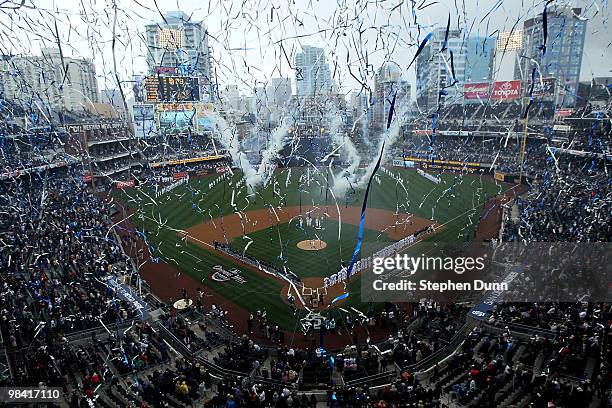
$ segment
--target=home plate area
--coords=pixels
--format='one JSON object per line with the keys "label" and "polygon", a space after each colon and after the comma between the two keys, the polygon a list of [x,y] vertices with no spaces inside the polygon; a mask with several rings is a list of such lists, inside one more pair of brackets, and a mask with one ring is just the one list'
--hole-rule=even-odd
{"label": "home plate area", "polygon": [[[294,304],[297,309],[313,309],[322,310],[328,307],[333,299],[344,293],[344,284],[339,284],[325,288],[322,277],[308,277],[301,280],[300,284],[293,287],[287,284],[281,289],[281,296],[284,302],[288,303],[289,295],[294,297]],[[297,289],[305,305],[297,298],[295,291]]]}
{"label": "home plate area", "polygon": [[313,288],[302,286],[302,296],[305,303],[309,305],[309,307],[316,308],[320,306],[324,306],[327,293],[327,288],[323,287],[319,288]]}

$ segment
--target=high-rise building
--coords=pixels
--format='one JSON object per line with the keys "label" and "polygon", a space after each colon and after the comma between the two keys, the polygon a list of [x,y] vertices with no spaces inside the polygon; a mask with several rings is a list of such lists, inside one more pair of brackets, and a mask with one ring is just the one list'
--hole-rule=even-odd
{"label": "high-rise building", "polygon": [[289,78],[284,78],[271,78],[271,82],[266,92],[268,97],[272,99],[269,103],[274,105],[277,107],[281,107],[285,106],[290,102],[292,94],[291,79]]}
{"label": "high-rise building", "polygon": [[536,68],[536,78],[555,78],[557,84],[556,103],[561,106],[574,106],[576,102],[576,95],[578,88],[586,31],[587,20],[580,18],[581,9],[567,6],[553,6],[547,9],[547,41],[544,45],[544,26],[542,13],[524,22],[521,56],[515,67],[515,78],[522,80],[524,89],[529,89],[533,69]]}
{"label": "high-rise building", "polygon": [[228,85],[223,93],[223,97],[224,107],[226,109],[240,110],[240,95],[239,90],[237,85]]}
{"label": "high-rise building", "polygon": [[254,91],[255,105],[255,111],[257,116],[261,118],[269,114],[269,107],[267,91],[265,86],[257,86]]}
{"label": "high-rise building", "polygon": [[369,93],[364,90],[360,91],[353,91],[350,96],[350,103],[349,105],[352,117],[356,120],[362,117],[367,119],[368,123],[373,119],[373,113],[374,109],[370,106]]}
{"label": "high-rise building", "polygon": [[55,111],[69,110],[74,111],[93,111],[93,104],[100,101],[94,66],[91,61],[84,59],[77,59],[64,56],[63,61],[59,49],[51,48],[43,48],[41,56],[24,56],[20,57],[4,56],[0,61],[0,82],[6,99],[26,101],[32,100]]}
{"label": "high-rise building", "polygon": [[[438,102],[443,105],[461,102],[462,88],[463,82],[471,82],[477,79],[487,81],[491,79],[494,42],[484,37],[470,37],[464,38],[460,30],[450,30],[446,36],[446,28],[439,28],[434,31],[433,35],[417,58],[416,64],[417,76],[416,86],[417,102],[420,109],[433,110],[437,108]],[[451,50],[453,54],[452,64],[450,54]],[[446,49],[442,52],[446,40]],[[458,82],[453,85],[454,80]]]}
{"label": "high-rise building", "polygon": [[188,15],[180,11],[174,11],[163,14],[164,21],[152,24],[146,25],[147,60],[150,72],[154,74],[163,74],[197,76],[208,86],[212,83],[211,78],[211,57],[206,28],[201,21],[192,21]]}
{"label": "high-rise building", "polygon": [[499,33],[496,43],[494,67],[492,78],[496,81],[509,81],[515,79],[514,67],[519,58],[519,53],[522,47],[523,41],[523,32],[521,28],[513,32],[503,32]]}
{"label": "high-rise building", "polygon": [[305,97],[333,93],[332,84],[331,72],[325,56],[324,50],[320,48],[308,46],[302,46],[302,52],[295,54],[296,84],[297,97]]}
{"label": "high-rise building", "polygon": [[251,96],[243,95],[240,99],[240,110],[246,113],[254,115],[256,111],[256,101],[255,96]]}
{"label": "high-rise building", "polygon": [[394,94],[396,97],[395,108],[399,110],[404,103],[409,103],[411,91],[411,87],[408,81],[402,78],[401,68],[396,64],[392,62],[388,62],[383,65],[375,77],[375,103],[373,109],[373,117],[372,126],[378,130],[384,130],[386,126]]}
{"label": "high-rise building", "polygon": [[474,82],[487,81],[491,80],[495,54],[496,42],[490,38],[484,37],[477,37],[473,36],[467,38],[465,41],[466,52],[465,57],[464,82]]}
{"label": "high-rise building", "polygon": [[350,116],[349,126],[354,131],[350,133],[350,137],[354,138],[354,142],[361,145],[363,140],[369,136],[369,131],[373,124],[376,97],[372,94],[372,100],[370,100],[371,93],[364,89],[360,91],[352,91],[350,98],[350,104],[348,112]]}

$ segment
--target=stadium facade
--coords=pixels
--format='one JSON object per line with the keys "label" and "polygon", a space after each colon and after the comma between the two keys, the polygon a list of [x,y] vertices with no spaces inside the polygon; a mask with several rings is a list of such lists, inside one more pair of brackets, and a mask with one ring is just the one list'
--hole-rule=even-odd
{"label": "stadium facade", "polygon": [[325,51],[321,48],[303,45],[302,52],[295,54],[296,84],[296,92],[298,97],[310,97],[322,94],[328,94],[333,92],[333,85],[330,68],[326,60]]}

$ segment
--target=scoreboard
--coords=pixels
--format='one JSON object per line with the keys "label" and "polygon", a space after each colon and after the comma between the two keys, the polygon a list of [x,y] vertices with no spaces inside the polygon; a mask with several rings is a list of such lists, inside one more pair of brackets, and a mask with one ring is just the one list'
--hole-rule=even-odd
{"label": "scoreboard", "polygon": [[196,101],[200,101],[200,92],[199,79],[195,77],[175,76],[151,76],[146,78],[145,84],[146,88],[146,98],[147,102],[173,102]]}

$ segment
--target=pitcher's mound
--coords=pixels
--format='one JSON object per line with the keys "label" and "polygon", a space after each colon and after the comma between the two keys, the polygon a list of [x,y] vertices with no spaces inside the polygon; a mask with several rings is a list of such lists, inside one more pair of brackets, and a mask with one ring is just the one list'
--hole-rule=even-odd
{"label": "pitcher's mound", "polygon": [[316,240],[304,240],[297,243],[297,247],[300,249],[310,251],[317,251],[323,249],[327,246],[327,243],[324,241],[318,239]]}

